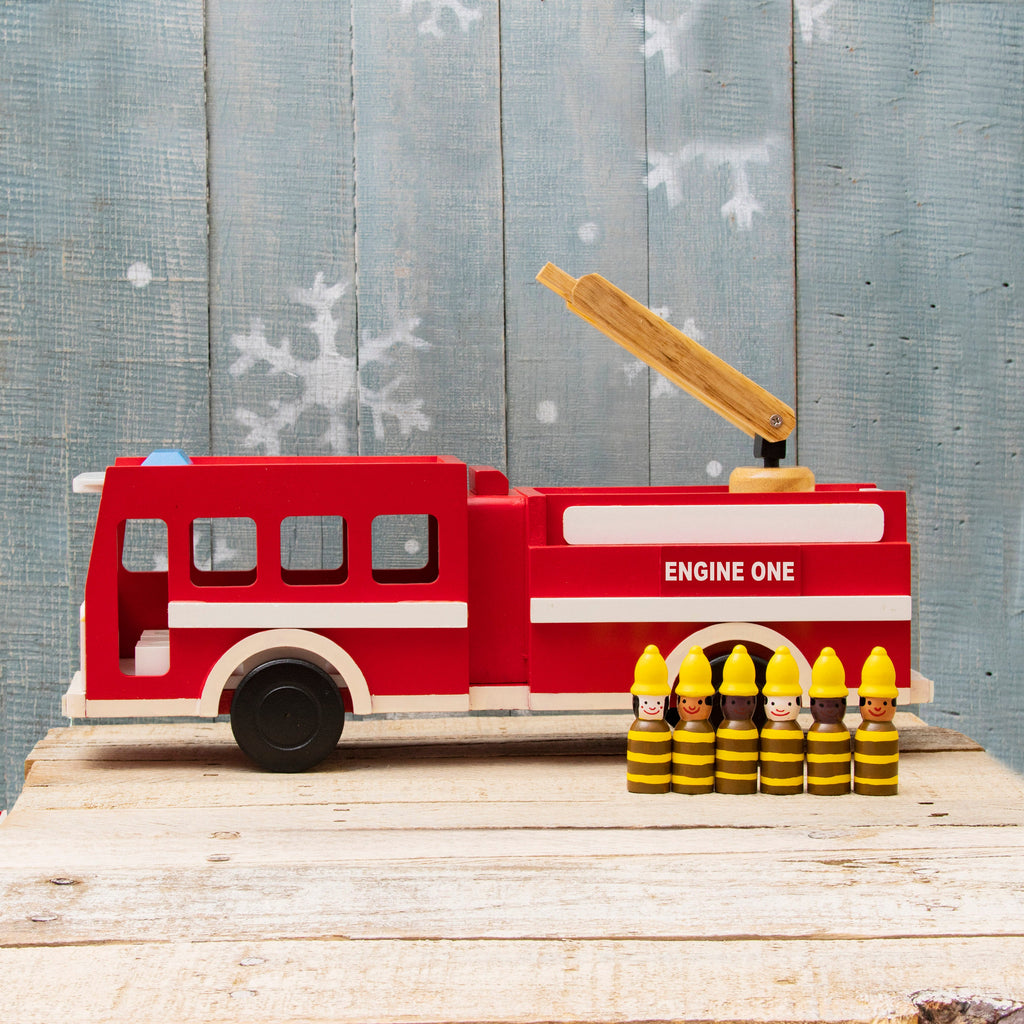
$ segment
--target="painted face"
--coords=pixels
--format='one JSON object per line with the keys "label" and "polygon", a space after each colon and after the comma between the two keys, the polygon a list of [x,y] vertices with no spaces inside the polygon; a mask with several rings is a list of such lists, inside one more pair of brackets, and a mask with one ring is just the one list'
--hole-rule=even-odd
{"label": "painted face", "polygon": [[677,705],[677,709],[681,719],[687,721],[701,721],[707,719],[711,716],[713,697],[700,697],[680,696]]}
{"label": "painted face", "polygon": [[639,697],[638,704],[638,716],[640,719],[651,720],[662,719],[664,716],[666,701],[665,697],[648,696],[644,695]]}
{"label": "painted face", "polygon": [[861,714],[864,721],[892,722],[894,717],[896,709],[894,699],[872,698],[864,698],[861,707]]}
{"label": "painted face", "polygon": [[766,717],[768,721],[792,721],[797,718],[800,710],[800,698],[793,696],[768,696],[765,702]]}
{"label": "painted face", "polygon": [[726,718],[732,720],[744,720],[752,717],[756,703],[756,697],[728,695],[723,698],[723,713]]}
{"label": "painted face", "polygon": [[811,712],[815,721],[824,724],[837,724],[843,721],[846,709],[846,701],[841,698],[811,698]]}

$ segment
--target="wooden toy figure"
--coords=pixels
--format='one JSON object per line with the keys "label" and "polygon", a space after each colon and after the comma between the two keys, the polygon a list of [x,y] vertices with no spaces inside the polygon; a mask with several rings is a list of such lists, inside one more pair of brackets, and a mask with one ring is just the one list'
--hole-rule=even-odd
{"label": "wooden toy figure", "polygon": [[787,647],[780,646],[767,665],[765,684],[762,691],[765,704],[766,721],[760,736],[760,792],[782,795],[802,793],[804,788],[804,734],[797,720],[801,706],[801,690],[798,665]]}
{"label": "wooden toy figure", "polygon": [[806,736],[807,792],[818,795],[839,795],[849,793],[851,788],[851,740],[849,731],[844,723],[848,695],[842,662],[831,647],[825,647],[812,667],[812,683],[809,691],[811,712],[814,720]]}
{"label": "wooden toy figure", "polygon": [[667,667],[656,645],[648,645],[636,664],[632,691],[636,718],[629,730],[627,741],[627,790],[634,793],[668,793],[671,785],[671,752],[672,730],[664,718],[670,692]]}
{"label": "wooden toy figure", "polygon": [[860,686],[858,692],[862,721],[854,735],[854,792],[865,795],[896,795],[898,788],[898,733],[893,725],[897,694],[894,665],[883,647],[876,646],[871,652],[862,669]]}
{"label": "wooden toy figure", "polygon": [[716,735],[715,789],[719,793],[744,794],[757,793],[758,732],[753,720],[758,696],[754,663],[742,644],[737,644],[723,666],[723,681],[719,689],[723,718]]}
{"label": "wooden toy figure", "polygon": [[679,722],[673,734],[672,769],[672,791],[677,793],[696,794],[713,792],[715,788],[715,731],[709,720],[713,709],[715,690],[712,681],[711,665],[700,646],[694,645],[681,663],[676,691]]}

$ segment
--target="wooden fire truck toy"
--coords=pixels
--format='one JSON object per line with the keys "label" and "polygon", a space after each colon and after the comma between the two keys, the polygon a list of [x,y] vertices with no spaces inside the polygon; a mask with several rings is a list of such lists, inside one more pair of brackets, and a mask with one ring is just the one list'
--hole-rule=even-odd
{"label": "wooden fire truck toy", "polygon": [[[75,490],[101,493],[81,615],[81,665],[61,703],[71,718],[229,715],[238,746],[258,764],[275,771],[303,771],[327,757],[338,743],[347,713],[627,710],[636,653],[655,643],[665,655],[671,680],[693,645],[702,646],[718,670],[736,643],[744,644],[762,670],[775,649],[785,644],[796,658],[805,692],[817,652],[828,645],[857,665],[879,644],[889,650],[902,694],[910,696],[911,573],[904,494],[864,484],[816,485],[807,470],[776,465],[794,421],[792,410],[595,274],[575,280],[549,264],[538,276],[578,313],[752,435],[766,467],[735,471],[728,486],[514,488],[500,471],[446,457],[191,457],[175,450],[116,460],[105,472],[77,477]],[[300,558],[303,534],[311,538],[316,558]]]}

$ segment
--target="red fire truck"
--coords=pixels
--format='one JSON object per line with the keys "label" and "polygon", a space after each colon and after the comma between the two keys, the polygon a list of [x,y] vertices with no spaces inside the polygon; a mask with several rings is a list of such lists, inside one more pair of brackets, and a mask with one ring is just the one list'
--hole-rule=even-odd
{"label": "red fire truck", "polygon": [[197,458],[166,450],[144,458],[120,458],[103,473],[76,479],[76,490],[102,492],[82,608],[81,665],[62,701],[68,717],[229,716],[240,747],[264,768],[294,772],[316,764],[335,749],[346,714],[496,710],[570,711],[629,708],[633,665],[646,644],[659,644],[673,675],[690,646],[700,644],[715,662],[740,641],[763,663],[783,643],[795,654],[806,690],[812,661],[826,644],[857,670],[875,645],[887,648],[905,692],[910,685],[910,562],[904,494],[864,485],[829,485],[779,493],[713,487],[511,488],[502,472],[446,457]]}

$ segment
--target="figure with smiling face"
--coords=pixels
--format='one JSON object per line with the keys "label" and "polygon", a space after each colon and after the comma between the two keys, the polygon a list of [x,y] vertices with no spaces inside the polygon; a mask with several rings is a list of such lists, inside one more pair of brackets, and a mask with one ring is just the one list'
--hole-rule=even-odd
{"label": "figure with smiling face", "polygon": [[811,712],[814,720],[806,736],[807,792],[818,795],[836,795],[849,794],[851,787],[851,736],[844,722],[848,693],[845,681],[845,670],[834,649],[825,647],[812,667],[812,681],[809,691]]}
{"label": "figure with smiling face", "polygon": [[631,690],[636,718],[629,730],[627,740],[627,790],[634,793],[668,793],[671,786],[672,729],[664,719],[670,691],[667,666],[656,645],[648,645],[636,665],[633,685]]}
{"label": "figure with smiling face", "polygon": [[892,723],[896,712],[897,689],[895,683],[895,668],[884,647],[875,647],[862,667],[861,682],[858,692],[862,721],[856,731],[854,739],[854,792],[864,795],[896,795],[898,788],[898,733]]}
{"label": "figure with smiling face", "polygon": [[758,695],[753,661],[742,644],[737,644],[723,666],[723,681],[719,689],[723,718],[716,735],[715,787],[717,792],[733,794],[757,793],[758,763],[758,731],[753,721]]}
{"label": "figure with smiling face", "polygon": [[694,645],[681,663],[676,691],[679,722],[673,734],[672,767],[672,791],[677,793],[698,794],[714,792],[715,786],[715,731],[708,720],[712,712],[715,694],[710,663],[700,646]]}
{"label": "figure with smiling face", "polygon": [[766,681],[762,691],[765,705],[766,721],[760,736],[760,792],[782,795],[802,793],[804,788],[804,734],[797,720],[801,707],[801,689],[797,662],[786,646],[777,648],[766,669]]}

